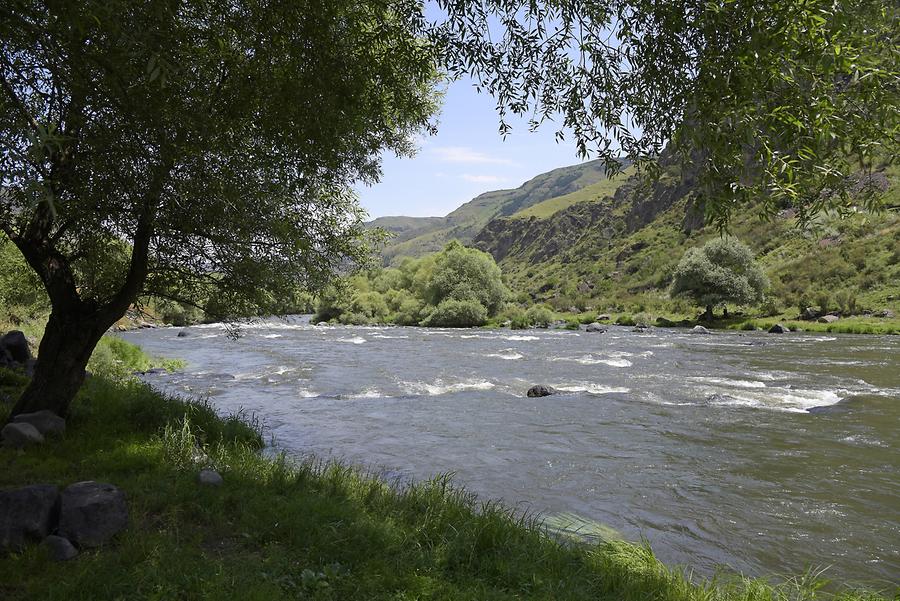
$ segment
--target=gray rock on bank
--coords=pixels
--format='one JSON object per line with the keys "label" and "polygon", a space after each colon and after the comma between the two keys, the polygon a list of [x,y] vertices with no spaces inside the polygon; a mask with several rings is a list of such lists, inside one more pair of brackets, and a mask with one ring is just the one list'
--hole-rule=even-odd
{"label": "gray rock on bank", "polygon": [[71,560],[78,555],[78,551],[70,541],[63,537],[55,535],[50,535],[45,538],[42,545],[47,552],[49,557],[54,561],[58,562]]}
{"label": "gray rock on bank", "polygon": [[527,397],[534,398],[543,397],[552,395],[559,394],[560,391],[550,386],[544,385],[536,385],[527,390]]}
{"label": "gray rock on bank", "polygon": [[14,362],[24,365],[32,358],[27,338],[22,331],[13,330],[0,337],[0,346]]}
{"label": "gray rock on bank", "polygon": [[114,485],[88,481],[73,484],[66,488],[61,495],[59,527],[59,534],[81,548],[88,548],[101,546],[127,527],[129,516],[124,492]]}
{"label": "gray rock on bank", "polygon": [[829,314],[819,317],[817,321],[820,323],[824,323],[828,324],[836,322],[840,319],[838,316]]}
{"label": "gray rock on bank", "polygon": [[30,446],[42,444],[45,441],[43,435],[32,425],[28,423],[9,423],[0,430],[0,436],[3,446],[15,449],[23,449]]}
{"label": "gray rock on bank", "polygon": [[198,483],[204,486],[217,487],[223,485],[223,478],[217,471],[210,469],[202,469],[198,475]]}
{"label": "gray rock on bank", "polygon": [[592,322],[586,326],[586,332],[592,332],[603,333],[607,331],[607,328],[601,324],[597,322]]}
{"label": "gray rock on bank", "polygon": [[791,331],[788,327],[781,324],[776,324],[769,328],[768,333],[788,333]]}
{"label": "gray rock on bank", "polygon": [[20,414],[13,417],[13,423],[19,424],[23,423],[32,425],[42,436],[55,435],[63,435],[66,430],[66,424],[65,420],[49,410],[43,410],[31,413]]}
{"label": "gray rock on bank", "polygon": [[34,485],[0,492],[0,552],[22,551],[27,543],[40,541],[46,537],[54,526],[59,508],[59,488],[51,485]]}

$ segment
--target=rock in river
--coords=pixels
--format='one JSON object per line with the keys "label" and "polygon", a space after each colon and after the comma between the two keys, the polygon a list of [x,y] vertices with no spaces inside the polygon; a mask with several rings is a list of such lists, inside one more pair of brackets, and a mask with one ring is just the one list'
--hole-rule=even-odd
{"label": "rock in river", "polygon": [[535,398],[536,397],[544,397],[560,393],[558,390],[550,386],[544,385],[536,385],[527,390],[527,397]]}
{"label": "rock in river", "polygon": [[701,325],[697,325],[692,328],[691,332],[697,334],[710,334],[709,330],[705,327]]}
{"label": "rock in river", "polygon": [[586,332],[597,332],[602,333],[607,331],[607,328],[601,324],[597,322],[592,322],[586,326]]}

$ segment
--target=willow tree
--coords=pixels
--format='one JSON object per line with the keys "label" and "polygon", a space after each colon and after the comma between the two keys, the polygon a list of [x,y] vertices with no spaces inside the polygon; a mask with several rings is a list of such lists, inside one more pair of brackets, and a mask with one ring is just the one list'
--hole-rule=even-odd
{"label": "willow tree", "polygon": [[648,168],[666,146],[696,180],[709,219],[724,227],[733,212],[761,206],[764,216],[790,204],[803,222],[824,209],[850,210],[855,203],[878,209],[879,196],[850,193],[865,187],[864,171],[900,155],[900,6],[893,0],[557,0],[437,0],[444,13],[433,31],[452,73],[469,75],[498,100],[501,133],[509,130],[508,114],[528,117],[533,128],[553,120],[560,136],[573,135],[580,153],[605,159],[609,171],[619,172],[623,153]]}
{"label": "willow tree", "polygon": [[57,0],[8,0],[0,8],[0,226],[42,281],[52,306],[33,379],[12,414],[44,408],[64,414],[84,378],[84,368],[98,340],[140,296],[151,295],[191,302],[200,293],[235,315],[263,312],[299,285],[315,290],[340,266],[364,256],[366,244],[352,183],[377,179],[381,151],[408,152],[413,135],[429,128],[434,108],[435,55],[419,36],[421,15],[416,3],[350,1],[224,2],[217,0]]}

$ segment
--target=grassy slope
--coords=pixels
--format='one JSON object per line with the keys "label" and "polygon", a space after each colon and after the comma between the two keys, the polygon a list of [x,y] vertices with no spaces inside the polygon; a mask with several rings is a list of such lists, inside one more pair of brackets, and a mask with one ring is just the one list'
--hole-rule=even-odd
{"label": "grassy slope", "polygon": [[[723,577],[717,584],[691,584],[678,572],[661,565],[646,547],[620,542],[576,546],[548,536],[536,522],[515,517],[497,504],[484,504],[452,488],[444,477],[400,490],[341,466],[291,462],[257,454],[262,438],[237,417],[220,420],[208,407],[164,397],[139,384],[93,378],[72,407],[67,436],[22,454],[0,448],[0,487],[49,482],[63,486],[86,478],[115,483],[127,492],[132,524],[111,545],[64,563],[51,563],[38,547],[0,559],[0,597],[5,601],[135,599],[331,599],[453,600],[564,599],[667,601],[827,599],[832,596],[807,586],[802,594],[795,583],[773,588],[765,582]],[[197,469],[208,464],[222,471],[226,483],[219,489],[199,488],[195,481]],[[838,599],[881,599],[873,593],[842,592]],[[0,386],[11,383],[9,372],[0,374]],[[197,461],[199,445],[209,458]],[[7,409],[0,405],[0,422]]]}
{"label": "grassy slope", "polygon": [[536,176],[515,189],[487,192],[464,204],[443,218],[384,217],[373,221],[370,225],[384,228],[394,233],[396,237],[386,245],[382,253],[386,264],[393,264],[407,256],[417,257],[427,253],[439,251],[453,238],[467,243],[493,218],[510,215],[540,202],[566,194],[606,180],[606,176],[598,161],[590,161],[585,163],[561,168]]}
{"label": "grassy slope", "polygon": [[611,195],[635,171],[632,167],[611,178],[606,179],[571,193],[549,199],[514,213],[510,218],[522,218],[535,217],[542,219],[549,217],[561,210],[580,202],[595,201]]}
{"label": "grassy slope", "polygon": [[[529,292],[538,301],[548,301],[561,308],[577,303],[604,309],[692,314],[696,311],[685,301],[668,299],[667,289],[673,269],[687,248],[702,244],[718,234],[713,228],[704,228],[687,235],[682,229],[686,199],[681,199],[646,226],[611,241],[603,238],[601,228],[593,226],[565,230],[565,238],[572,241],[550,259],[536,261],[532,258],[549,245],[544,239],[531,245],[524,238],[500,264],[513,289]],[[737,215],[731,227],[732,233],[752,247],[770,277],[778,305],[774,318],[796,316],[799,311],[794,304],[804,297],[816,307],[821,292],[827,293],[835,309],[835,293],[845,291],[855,296],[860,309],[892,309],[900,316],[900,217],[895,210],[879,215],[858,215],[846,220],[825,216],[817,222],[815,231],[799,231],[793,218],[764,222],[751,212]],[[891,182],[886,204],[900,204],[900,169],[893,167],[886,172]],[[548,218],[559,218],[579,207],[573,206]],[[577,289],[582,283],[594,286],[588,293]],[[627,207],[620,207],[610,212],[621,216]],[[829,240],[840,239],[840,244],[829,246]],[[834,324],[831,331],[839,331],[840,325]]]}

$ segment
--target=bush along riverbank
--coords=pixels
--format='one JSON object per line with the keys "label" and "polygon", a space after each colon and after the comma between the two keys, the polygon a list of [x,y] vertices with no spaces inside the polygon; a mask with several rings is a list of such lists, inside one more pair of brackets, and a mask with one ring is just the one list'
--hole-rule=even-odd
{"label": "bush along riverbank", "polygon": [[[130,378],[90,377],[70,409],[66,434],[22,451],[0,448],[0,490],[44,483],[62,488],[87,480],[113,484],[125,494],[129,518],[127,527],[98,548],[84,548],[70,561],[54,561],[46,545],[28,544],[22,552],[0,553],[0,596],[6,601],[45,599],[355,599],[525,599],[720,600],[765,601],[797,599],[873,600],[886,598],[873,591],[823,592],[812,578],[798,578],[779,585],[733,577],[690,581],[681,570],[661,565],[647,546],[612,540],[595,544],[575,543],[546,531],[539,520],[521,516],[452,487],[447,476],[407,486],[392,486],[345,466],[263,453],[264,439],[258,423],[244,415],[218,416],[207,403],[166,396]],[[22,375],[6,369],[0,372],[0,390],[11,399],[25,383]],[[199,479],[202,469],[214,469],[224,478],[219,486],[204,486]],[[10,405],[0,402],[0,421],[6,420]]]}

